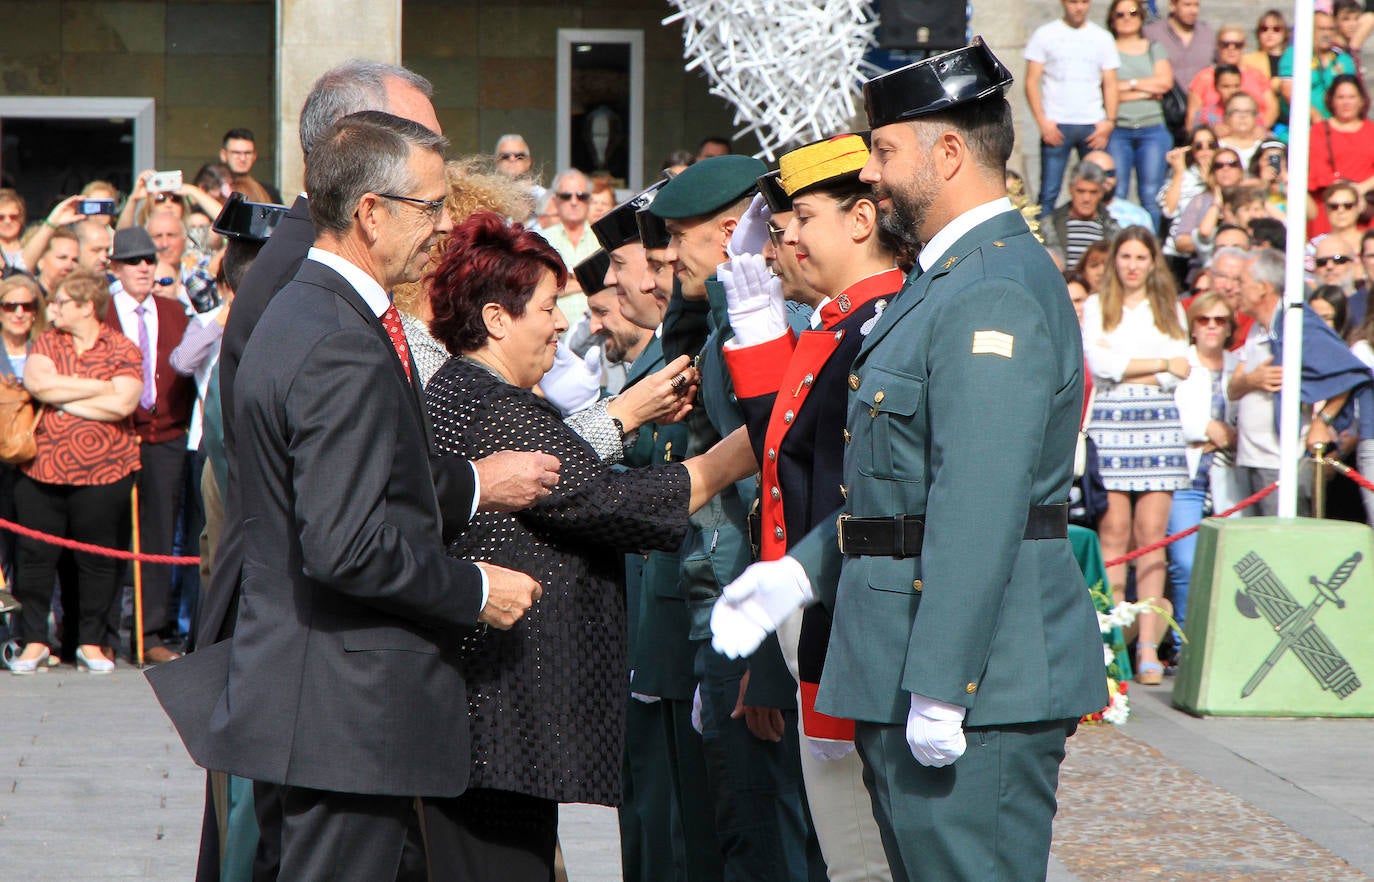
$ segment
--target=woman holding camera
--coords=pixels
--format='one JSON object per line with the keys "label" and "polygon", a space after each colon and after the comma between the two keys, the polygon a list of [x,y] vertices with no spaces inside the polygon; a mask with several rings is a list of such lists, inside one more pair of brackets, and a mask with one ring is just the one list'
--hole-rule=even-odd
{"label": "woman holding camera", "polygon": [[[24,385],[45,407],[35,436],[37,454],[22,466],[15,493],[20,523],[35,530],[104,547],[116,547],[140,456],[131,418],[142,392],[142,361],[138,346],[102,320],[110,305],[109,286],[103,277],[78,269],[61,282],[50,304],[51,327],[36,340],[25,365]],[[46,622],[61,548],[34,539],[20,538],[15,596],[23,604],[17,636],[25,645],[21,654],[8,663],[16,676],[44,670],[50,655]],[[76,655],[78,667],[98,675],[115,669],[101,651],[107,612],[117,592],[117,569],[114,559],[76,551],[79,603],[79,645]]]}

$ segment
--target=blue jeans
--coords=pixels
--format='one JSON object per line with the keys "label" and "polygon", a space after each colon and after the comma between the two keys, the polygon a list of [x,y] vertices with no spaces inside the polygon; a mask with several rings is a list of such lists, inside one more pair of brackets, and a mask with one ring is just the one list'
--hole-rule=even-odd
{"label": "blue jeans", "polygon": [[1123,199],[1128,198],[1132,169],[1135,173],[1138,202],[1151,215],[1157,233],[1162,215],[1155,199],[1163,183],[1167,163],[1166,152],[1173,147],[1173,138],[1165,126],[1157,125],[1138,129],[1113,129],[1108,148],[1117,168],[1116,196]]}
{"label": "blue jeans", "polygon": [[1059,124],[1057,127],[1064,137],[1060,146],[1052,147],[1041,141],[1041,181],[1040,200],[1042,211],[1042,217],[1047,217],[1054,210],[1060,192],[1063,176],[1070,154],[1076,150],[1080,159],[1089,151],[1086,142],[1095,129],[1095,125]]}
{"label": "blue jeans", "polygon": [[[1174,617],[1181,627],[1185,624],[1186,608],[1198,534],[1194,533],[1168,546],[1168,572],[1170,596],[1174,607]],[[1204,490],[1188,488],[1174,491],[1166,534],[1171,535],[1201,523],[1206,495]]]}

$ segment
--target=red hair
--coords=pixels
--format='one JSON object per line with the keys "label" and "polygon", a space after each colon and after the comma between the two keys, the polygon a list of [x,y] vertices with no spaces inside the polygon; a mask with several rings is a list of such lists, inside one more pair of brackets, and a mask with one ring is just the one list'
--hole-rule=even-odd
{"label": "red hair", "polygon": [[482,211],[473,214],[453,229],[447,240],[440,261],[429,282],[433,315],[429,330],[452,354],[471,352],[481,347],[488,337],[481,310],[487,303],[495,303],[513,317],[521,316],[545,270],[553,272],[560,290],[567,284],[568,272],[559,255],[543,237],[518,225],[513,225],[493,212]]}

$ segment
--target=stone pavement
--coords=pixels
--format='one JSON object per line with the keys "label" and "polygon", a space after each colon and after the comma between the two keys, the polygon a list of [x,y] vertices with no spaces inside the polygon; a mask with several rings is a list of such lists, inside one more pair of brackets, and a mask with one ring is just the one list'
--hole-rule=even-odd
{"label": "stone pavement", "polygon": [[[1158,880],[1280,882],[1343,882],[1374,877],[1374,720],[1195,719],[1169,708],[1167,687],[1132,691],[1133,719],[1124,727],[1086,726],[1071,740],[1064,770],[1050,879],[1054,882]],[[30,882],[85,882],[89,880],[189,880],[193,872],[203,796],[203,773],[191,763],[139,672],[123,664],[109,678],[77,674],[68,666],[23,679],[0,672],[0,879]],[[572,882],[613,882],[620,878],[615,812],[598,807],[568,806],[561,811],[561,837]]]}

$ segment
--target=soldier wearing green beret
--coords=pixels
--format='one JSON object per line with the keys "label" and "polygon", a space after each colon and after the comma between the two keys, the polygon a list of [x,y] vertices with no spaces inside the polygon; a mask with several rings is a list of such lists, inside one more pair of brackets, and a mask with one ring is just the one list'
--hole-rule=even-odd
{"label": "soldier wearing green beret", "polygon": [[914,231],[924,246],[906,284],[866,338],[850,370],[844,471],[846,504],[779,560],[756,564],[728,588],[713,613],[714,644],[729,655],[745,655],[795,607],[819,600],[833,611],[834,621],[816,708],[856,720],[856,738],[894,879],[939,882],[1045,879],[1059,767],[1077,720],[1107,704],[1101,638],[1089,596],[1067,537],[1066,508],[1083,391],[1082,339],[1062,278],[1005,195],[1004,170],[1013,142],[1012,113],[1004,95],[1012,76],[978,39],[970,47],[939,55],[870,81],[865,88],[873,153],[860,178],[874,184],[886,222]]}
{"label": "soldier wearing green beret", "polygon": [[[700,641],[696,670],[700,683],[701,723],[726,877],[762,882],[824,878],[824,868],[806,810],[801,779],[794,683],[774,639],[748,663],[724,658],[709,646],[711,609],[722,588],[753,560],[746,517],[758,494],[754,478],[730,488],[694,515],[683,549],[681,591],[689,609],[691,638]],[[744,428],[721,347],[730,337],[724,290],[715,276],[717,266],[730,258],[730,239],[756,190],[756,178],[768,171],[761,161],[746,156],[728,155],[701,160],[668,182],[648,209],[662,220],[671,237],[664,254],[680,286],[682,316],[705,316],[711,332],[696,356],[701,375],[700,406],[688,416],[689,456]],[[673,335],[665,328],[665,354],[675,356]]]}

